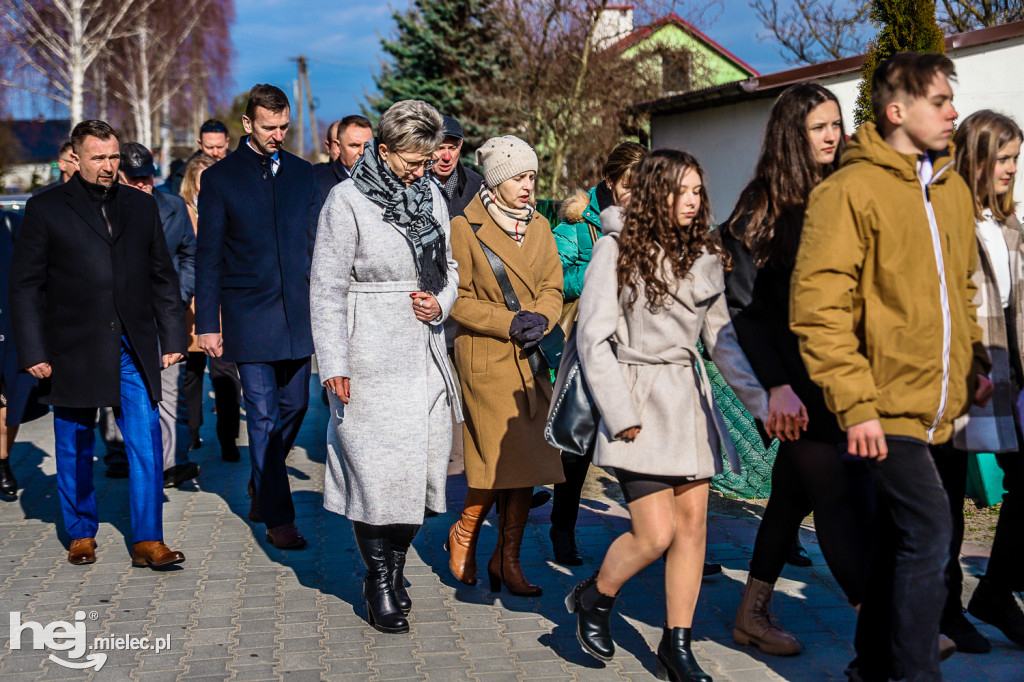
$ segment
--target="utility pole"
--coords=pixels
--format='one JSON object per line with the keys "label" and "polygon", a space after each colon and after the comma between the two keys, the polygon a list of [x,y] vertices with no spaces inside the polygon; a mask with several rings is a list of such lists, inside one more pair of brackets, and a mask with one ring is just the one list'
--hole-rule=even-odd
{"label": "utility pole", "polygon": [[304,147],[303,114],[302,108],[303,88],[303,81],[301,76],[293,82],[293,100],[296,104],[297,114],[297,138],[298,142],[296,151],[298,156],[303,159],[305,155]]}
{"label": "utility pole", "polygon": [[293,109],[297,114],[298,155],[305,158],[304,148],[304,110],[308,108],[308,113],[312,143],[312,152],[314,156],[319,153],[318,136],[319,132],[317,128],[315,113],[315,103],[312,93],[308,70],[308,61],[305,56],[300,55],[292,60],[297,62],[297,78],[293,83],[294,99],[294,105]]}

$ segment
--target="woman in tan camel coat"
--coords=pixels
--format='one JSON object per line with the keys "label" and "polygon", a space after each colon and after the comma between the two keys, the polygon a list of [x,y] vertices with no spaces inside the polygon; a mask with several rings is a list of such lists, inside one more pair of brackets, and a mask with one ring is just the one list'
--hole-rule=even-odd
{"label": "woman in tan camel coat", "polygon": [[[459,324],[455,345],[456,363],[464,396],[464,452],[468,489],[462,517],[449,530],[450,567],[456,578],[469,585],[476,582],[475,548],[480,528],[491,506],[497,503],[499,514],[499,542],[487,566],[492,590],[497,591],[503,583],[514,595],[539,596],[542,590],[524,578],[518,557],[534,486],[564,481],[559,453],[545,442],[543,433],[552,388],[546,372],[535,378],[527,358],[543,335],[557,325],[562,305],[562,271],[556,246],[548,221],[535,211],[530,199],[538,166],[536,154],[526,143],[512,135],[488,140],[477,152],[477,163],[482,165],[486,182],[462,215],[451,221],[452,252],[459,265],[459,296],[450,316]],[[521,307],[519,313],[509,310],[483,245],[500,259]]]}

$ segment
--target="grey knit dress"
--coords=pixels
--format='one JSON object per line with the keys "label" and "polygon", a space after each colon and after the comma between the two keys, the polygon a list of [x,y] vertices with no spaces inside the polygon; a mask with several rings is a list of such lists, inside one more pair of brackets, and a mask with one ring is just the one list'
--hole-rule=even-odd
{"label": "grey knit dress", "polygon": [[[344,180],[331,191],[321,213],[311,272],[311,311],[313,335],[321,381],[336,377],[349,377],[351,396],[348,406],[330,394],[331,419],[327,432],[327,466],[324,496],[324,508],[357,521],[377,525],[398,523],[421,524],[426,509],[444,513],[447,468],[452,442],[452,414],[462,420],[456,385],[446,354],[442,324],[457,299],[458,270],[448,243],[448,284],[436,297],[443,315],[428,325],[415,319],[410,294],[419,290],[412,246],[405,230],[383,220],[383,210],[363,195],[351,180]],[[449,238],[449,218],[440,192],[432,186],[433,213]]]}

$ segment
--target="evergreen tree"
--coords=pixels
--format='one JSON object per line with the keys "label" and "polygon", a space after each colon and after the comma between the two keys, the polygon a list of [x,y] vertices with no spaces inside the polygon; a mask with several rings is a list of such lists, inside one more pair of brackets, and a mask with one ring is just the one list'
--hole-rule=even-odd
{"label": "evergreen tree", "polygon": [[876,66],[892,55],[902,52],[931,52],[944,53],[943,33],[936,22],[936,5],[934,0],[872,0],[870,14],[872,21],[880,27],[879,34],[870,42],[864,63],[855,113],[856,124],[873,119],[870,96],[872,77]]}
{"label": "evergreen tree", "polygon": [[468,152],[499,131],[490,123],[484,86],[491,88],[507,74],[510,66],[497,7],[499,0],[416,0],[408,12],[394,12],[397,34],[393,39],[381,41],[389,60],[374,78],[380,96],[368,96],[366,111],[371,117],[381,114],[397,101],[408,99],[420,99],[434,106],[442,113],[458,119],[464,128]]}

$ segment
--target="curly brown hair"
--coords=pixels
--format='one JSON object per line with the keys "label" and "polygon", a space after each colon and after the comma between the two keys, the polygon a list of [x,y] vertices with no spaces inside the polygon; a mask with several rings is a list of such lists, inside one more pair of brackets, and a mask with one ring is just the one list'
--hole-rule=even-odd
{"label": "curly brown hair", "polygon": [[[691,154],[677,150],[656,150],[647,155],[634,171],[631,200],[625,214],[623,229],[619,238],[619,254],[617,268],[619,291],[631,287],[627,307],[633,307],[639,295],[639,284],[643,284],[648,308],[652,313],[663,306],[674,281],[665,278],[668,274],[665,264],[670,263],[675,280],[684,278],[696,260],[705,252],[719,255],[725,267],[729,265],[728,255],[722,248],[716,233],[711,230],[710,209],[702,168]],[[677,193],[685,174],[694,169],[701,178],[700,206],[691,224],[685,228],[678,225],[670,196]]]}

